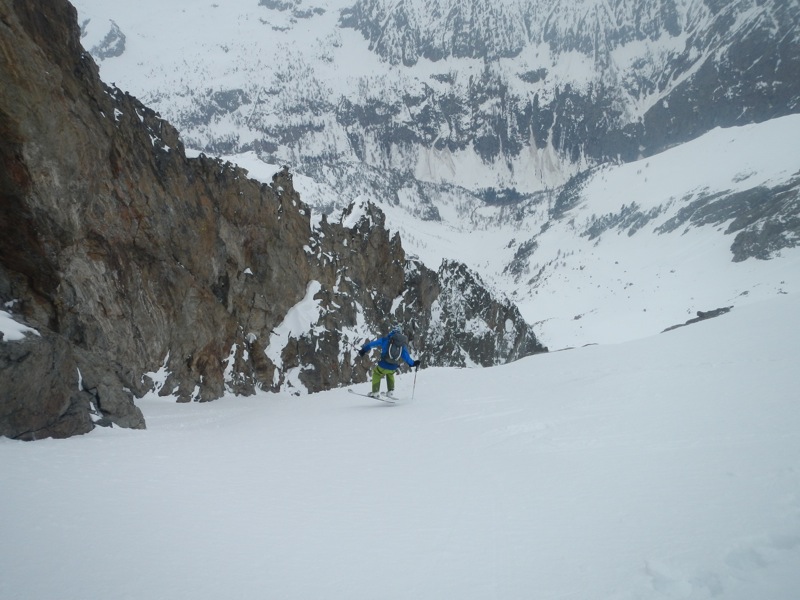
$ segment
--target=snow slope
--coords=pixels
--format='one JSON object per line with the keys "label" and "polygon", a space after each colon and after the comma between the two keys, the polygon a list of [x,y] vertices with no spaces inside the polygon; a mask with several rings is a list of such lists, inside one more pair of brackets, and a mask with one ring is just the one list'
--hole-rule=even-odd
{"label": "snow slope", "polygon": [[[651,334],[695,316],[696,311],[757,301],[782,293],[800,291],[800,248],[786,248],[772,254],[772,260],[732,261],[731,247],[737,232],[727,233],[727,228],[740,214],[734,212],[703,225],[688,222],[666,233],[659,230],[698,199],[782,186],[800,177],[800,159],[796,141],[800,135],[800,115],[794,115],[759,124],[714,130],[696,140],[641,161],[597,170],[585,184],[578,204],[545,232],[535,236],[539,247],[530,259],[530,275],[539,273],[537,282],[528,287],[525,279],[511,291],[524,313],[533,321],[542,320],[543,340],[562,345],[626,341],[644,333]],[[613,218],[635,204],[638,213],[654,215],[638,230],[629,225],[610,228],[595,238],[587,234],[601,217]],[[762,202],[767,206],[768,194],[761,192]],[[765,227],[764,221],[752,227]]]}
{"label": "snow slope", "polygon": [[84,437],[24,443],[0,438],[0,565],[0,599],[299,599],[555,599],[559,598],[793,600],[800,588],[800,409],[797,401],[800,295],[789,294],[735,309],[722,317],[633,342],[539,355],[493,369],[432,369],[399,376],[398,388],[407,400],[393,407],[338,390],[306,396],[268,395],[180,405],[156,396],[139,401],[149,423],[146,431],[100,429]]}

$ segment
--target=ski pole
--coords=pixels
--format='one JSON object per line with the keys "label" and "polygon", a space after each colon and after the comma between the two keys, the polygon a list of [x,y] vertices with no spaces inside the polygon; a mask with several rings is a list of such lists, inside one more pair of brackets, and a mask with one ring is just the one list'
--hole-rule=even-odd
{"label": "ski pole", "polygon": [[412,390],[412,401],[414,398],[416,384],[417,374],[419,368],[418,365],[415,369],[415,373],[413,385]]}

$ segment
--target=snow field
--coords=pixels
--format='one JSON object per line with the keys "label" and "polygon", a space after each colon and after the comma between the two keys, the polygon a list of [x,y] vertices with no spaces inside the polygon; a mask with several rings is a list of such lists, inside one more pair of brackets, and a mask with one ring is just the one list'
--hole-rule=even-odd
{"label": "snow field", "polygon": [[800,296],[789,295],[739,308],[719,318],[635,342],[539,355],[494,369],[429,369],[397,378],[402,404],[387,405],[338,390],[305,396],[265,395],[183,405],[153,396],[139,402],[148,422],[147,431],[100,430],[78,438],[25,443],[0,439],[0,508],[6,517],[0,523],[1,598],[366,598],[705,598],[790,600],[800,587],[800,410],[796,397]]}

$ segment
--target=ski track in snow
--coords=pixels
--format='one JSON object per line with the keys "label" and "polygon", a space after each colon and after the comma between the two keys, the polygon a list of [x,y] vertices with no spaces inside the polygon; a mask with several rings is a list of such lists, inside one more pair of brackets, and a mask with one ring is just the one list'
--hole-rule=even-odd
{"label": "ski track in snow", "polygon": [[444,598],[791,599],[800,587],[800,410],[797,400],[800,296],[792,295],[736,309],[721,317],[639,341],[539,355],[493,369],[431,369],[418,372],[412,401],[413,372],[398,376],[398,390],[410,400],[393,407],[339,390],[297,397],[286,394],[230,397],[211,403],[176,404],[154,395],[139,402],[149,423],[146,431],[100,429],[78,438],[23,443],[0,438],[0,540],[0,598],[77,599],[193,598],[373,599]]}

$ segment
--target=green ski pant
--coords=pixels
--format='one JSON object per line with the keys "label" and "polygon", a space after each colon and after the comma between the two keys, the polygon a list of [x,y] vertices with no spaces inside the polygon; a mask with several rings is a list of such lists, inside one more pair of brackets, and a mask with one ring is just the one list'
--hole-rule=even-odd
{"label": "green ski pant", "polygon": [[372,392],[378,393],[380,390],[381,379],[385,376],[387,381],[387,387],[388,391],[393,391],[395,384],[395,372],[392,370],[388,370],[384,369],[377,365],[373,370],[372,377]]}

